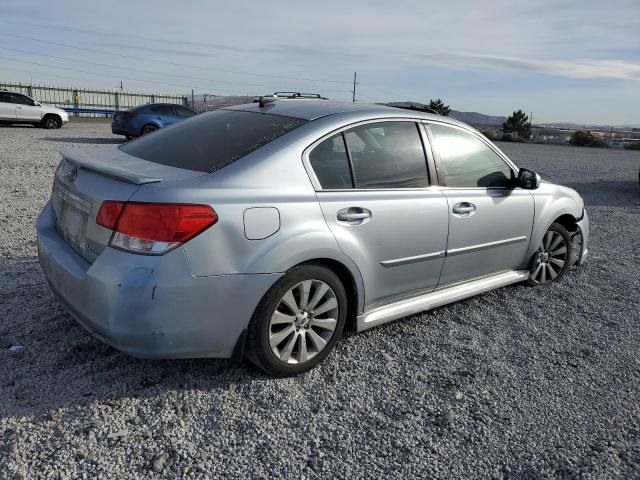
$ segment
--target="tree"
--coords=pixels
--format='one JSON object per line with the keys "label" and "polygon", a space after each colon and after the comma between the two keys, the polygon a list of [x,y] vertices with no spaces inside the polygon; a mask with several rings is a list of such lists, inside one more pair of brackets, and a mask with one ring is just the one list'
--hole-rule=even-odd
{"label": "tree", "polygon": [[444,116],[448,116],[451,111],[451,110],[448,105],[444,104],[443,100],[438,98],[437,100],[430,99],[429,108],[433,110],[439,114],[440,115]]}
{"label": "tree", "polygon": [[527,115],[521,110],[512,112],[514,113],[503,123],[503,135],[517,133],[519,138],[526,141],[530,139],[531,133],[531,124]]}
{"label": "tree", "polygon": [[601,139],[599,135],[595,134],[590,131],[586,130],[576,130],[572,135],[569,142],[572,145],[576,146],[597,147],[605,147],[605,142]]}

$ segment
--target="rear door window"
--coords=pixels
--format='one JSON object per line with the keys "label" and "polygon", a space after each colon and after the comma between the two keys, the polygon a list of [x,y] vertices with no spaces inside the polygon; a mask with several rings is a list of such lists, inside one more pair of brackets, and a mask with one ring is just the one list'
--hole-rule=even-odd
{"label": "rear door window", "polygon": [[11,94],[7,92],[0,92],[0,103],[12,103]]}
{"label": "rear door window", "polygon": [[214,172],[269,143],[279,137],[307,123],[307,120],[278,115],[230,110],[217,110],[179,122],[174,125],[120,146],[120,150],[130,155],[163,165],[204,172]]}
{"label": "rear door window", "polygon": [[340,133],[325,140],[315,147],[309,156],[309,162],[320,184],[323,189],[349,189],[353,187],[351,173],[343,135]]}
{"label": "rear door window", "polygon": [[188,118],[196,115],[197,114],[193,111],[189,109],[182,107],[178,106],[177,108],[176,106],[177,116],[185,118]]}
{"label": "rear door window", "polygon": [[421,188],[429,186],[426,157],[418,127],[414,122],[391,121],[374,123],[353,128],[344,132],[346,143],[352,161],[355,187],[359,189],[411,188]]}

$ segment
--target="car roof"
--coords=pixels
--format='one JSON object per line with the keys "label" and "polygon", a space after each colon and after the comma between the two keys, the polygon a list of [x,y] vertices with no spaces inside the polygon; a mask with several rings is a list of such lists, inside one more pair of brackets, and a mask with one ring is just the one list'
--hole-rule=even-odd
{"label": "car roof", "polygon": [[298,99],[279,99],[261,107],[258,102],[254,103],[225,107],[226,110],[237,110],[286,116],[311,121],[332,115],[355,113],[364,116],[381,117],[402,117],[441,121],[453,124],[467,125],[450,118],[418,111],[377,104],[354,102],[345,102],[326,100]]}

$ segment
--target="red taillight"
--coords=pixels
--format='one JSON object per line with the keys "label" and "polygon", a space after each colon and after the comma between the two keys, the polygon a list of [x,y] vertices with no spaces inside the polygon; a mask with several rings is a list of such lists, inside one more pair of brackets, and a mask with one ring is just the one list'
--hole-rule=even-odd
{"label": "red taillight", "polygon": [[106,201],[101,206],[96,219],[97,223],[116,231],[111,241],[112,246],[134,252],[158,254],[164,253],[189,240],[216,223],[218,219],[216,212],[209,205],[181,204],[140,203],[133,202],[129,203]]}
{"label": "red taillight", "polygon": [[170,243],[177,242],[184,243],[200,233],[205,229],[217,222],[217,215],[211,207],[206,205],[173,204],[135,203],[127,203],[115,229],[120,233],[138,238]]}
{"label": "red taillight", "polygon": [[110,201],[106,201],[102,203],[96,218],[96,223],[109,229],[114,230],[116,227],[118,219],[123,209],[125,204],[124,202]]}
{"label": "red taillight", "polygon": [[138,115],[138,112],[132,111],[124,111],[123,113],[122,111],[123,118],[128,119],[133,118]]}

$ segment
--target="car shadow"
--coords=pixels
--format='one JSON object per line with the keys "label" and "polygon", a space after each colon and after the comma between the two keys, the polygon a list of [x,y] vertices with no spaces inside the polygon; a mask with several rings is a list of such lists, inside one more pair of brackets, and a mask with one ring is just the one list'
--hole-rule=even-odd
{"label": "car shadow", "polygon": [[116,144],[121,144],[127,141],[124,137],[114,138],[101,138],[79,137],[45,137],[41,139],[45,141],[62,143],[79,144],[103,144],[107,145]]}
{"label": "car shadow", "polygon": [[635,207],[640,205],[640,186],[637,179],[622,181],[599,180],[592,182],[569,183],[565,185],[574,189],[583,197],[586,207],[593,206],[618,207]]}

